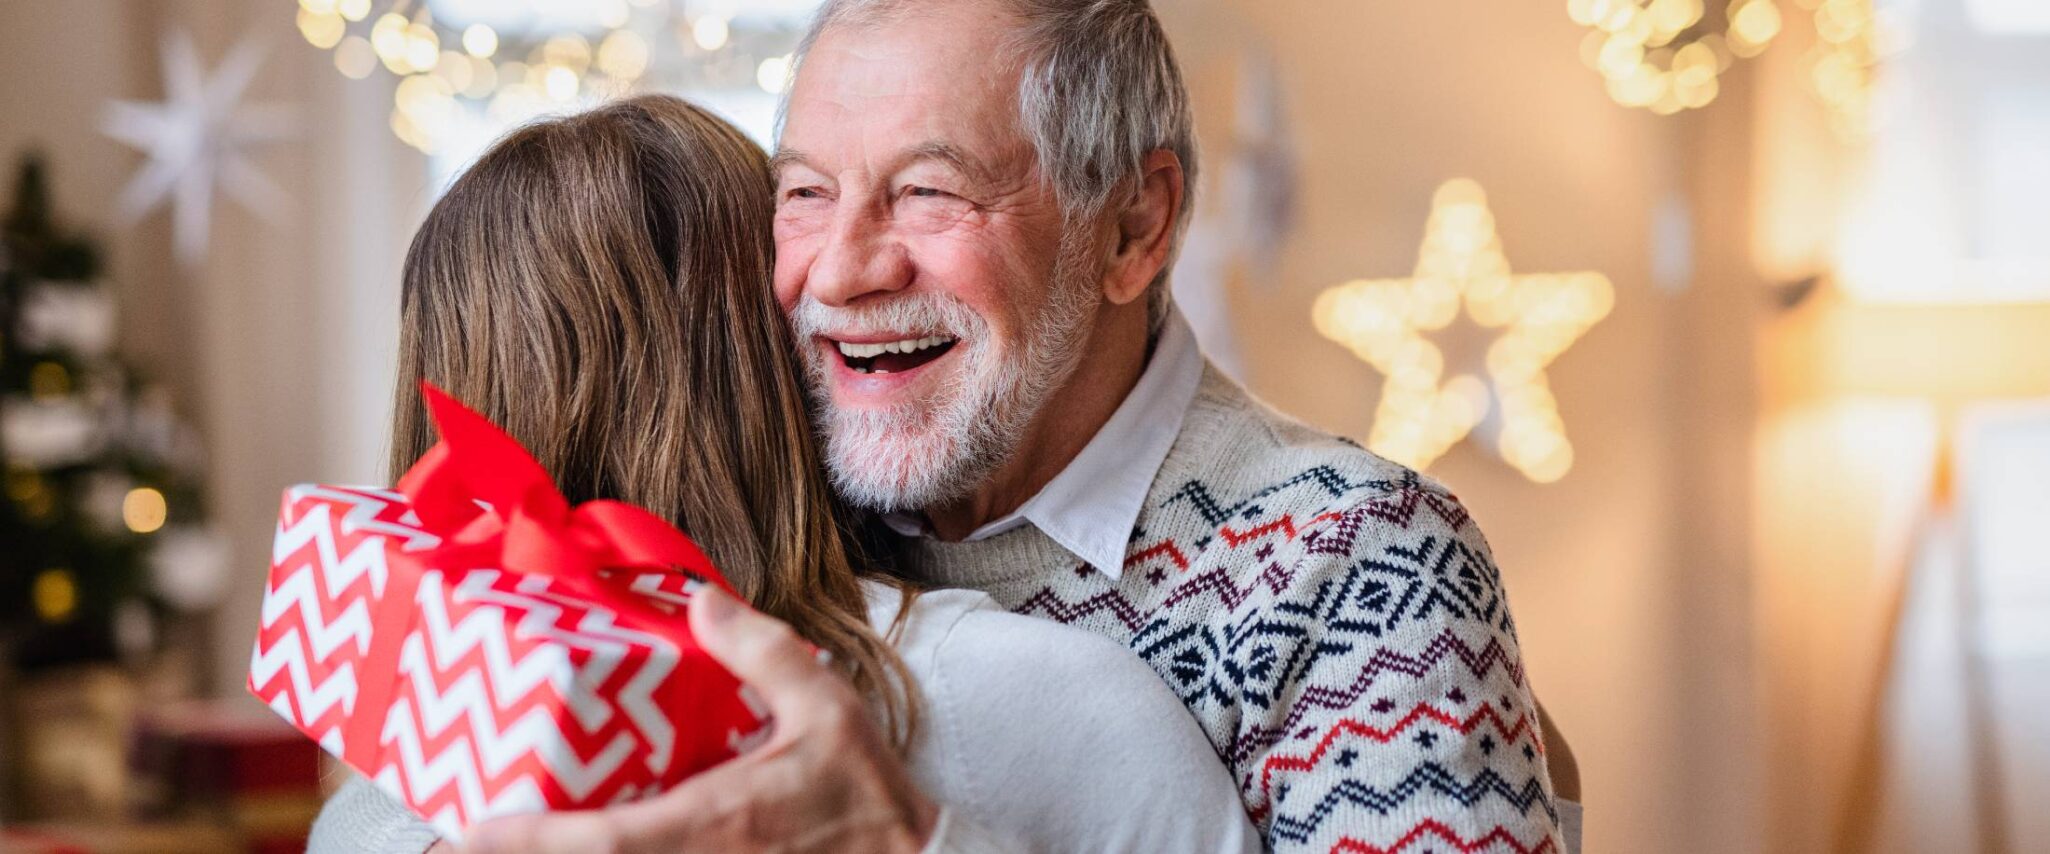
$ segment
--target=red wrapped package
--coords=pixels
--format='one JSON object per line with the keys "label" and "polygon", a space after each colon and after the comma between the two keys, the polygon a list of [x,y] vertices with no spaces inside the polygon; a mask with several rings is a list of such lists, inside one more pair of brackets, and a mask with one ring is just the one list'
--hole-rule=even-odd
{"label": "red wrapped package", "polygon": [[683,609],[691,592],[705,582],[732,589],[692,541],[666,522],[639,508],[602,500],[571,507],[536,460],[498,428],[431,386],[423,389],[442,440],[391,490],[310,485],[285,494],[248,682],[253,693],[304,733],[454,839],[478,821],[513,813],[595,807],[654,794],[738,753],[767,729],[765,717],[737,680],[694,642]]}

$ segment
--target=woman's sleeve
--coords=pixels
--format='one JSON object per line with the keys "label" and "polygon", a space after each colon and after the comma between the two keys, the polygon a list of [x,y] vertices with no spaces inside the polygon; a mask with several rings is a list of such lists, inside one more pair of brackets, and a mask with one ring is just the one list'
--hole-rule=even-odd
{"label": "woman's sleeve", "polygon": [[1093,634],[1037,619],[998,611],[978,611],[964,616],[945,640],[926,689],[936,702],[930,714],[949,764],[969,775],[954,807],[999,833],[1030,839],[1037,850],[1257,852],[1263,848],[1224,763],[1181,703],[1151,669],[1121,646]]}
{"label": "woman's sleeve", "polygon": [[327,800],[313,826],[307,844],[307,854],[421,854],[440,838],[436,831],[401,804],[360,776],[353,775]]}
{"label": "woman's sleeve", "polygon": [[1014,841],[993,833],[955,809],[944,804],[932,836],[920,854],[1021,854],[1025,850]]}

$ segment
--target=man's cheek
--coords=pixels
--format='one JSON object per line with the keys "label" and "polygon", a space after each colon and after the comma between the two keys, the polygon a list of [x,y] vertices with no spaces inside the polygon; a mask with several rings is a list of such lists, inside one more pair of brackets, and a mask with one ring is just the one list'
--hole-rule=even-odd
{"label": "man's cheek", "polygon": [[816,258],[821,246],[818,231],[807,218],[780,211],[773,225],[775,257],[772,273],[772,288],[777,301],[786,312],[795,308],[802,293],[809,269]]}
{"label": "man's cheek", "polygon": [[1010,326],[1020,304],[1029,304],[1041,286],[1032,282],[1032,276],[1006,259],[998,247],[985,240],[966,239],[955,234],[909,242],[913,263],[920,281],[945,292],[971,309],[997,334],[1001,335]]}
{"label": "man's cheek", "polygon": [[789,314],[796,310],[801,291],[801,287],[796,284],[785,286],[779,274],[778,280],[773,289],[773,293],[782,311]]}
{"label": "man's cheek", "polygon": [[772,291],[782,310],[788,313],[796,308],[802,293],[806,270],[809,263],[809,255],[801,259],[779,248],[778,254],[772,271]]}

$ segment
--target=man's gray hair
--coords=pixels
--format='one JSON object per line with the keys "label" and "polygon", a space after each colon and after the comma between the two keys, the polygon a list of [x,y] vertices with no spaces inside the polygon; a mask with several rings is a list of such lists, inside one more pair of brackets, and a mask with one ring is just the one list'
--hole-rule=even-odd
{"label": "man's gray hair", "polygon": [[[1148,301],[1155,326],[1165,318],[1169,301],[1167,281],[1193,213],[1198,166],[1192,109],[1182,75],[1163,28],[1147,0],[984,0],[1011,12],[1022,23],[1013,47],[1023,70],[1017,99],[1022,127],[1071,227],[1091,221],[1138,188],[1146,155],[1167,149],[1179,158],[1185,181],[1175,234],[1166,264],[1150,286]],[[925,3],[960,0],[827,0],[818,12],[796,54],[798,66],[820,36],[833,26],[881,22]]]}

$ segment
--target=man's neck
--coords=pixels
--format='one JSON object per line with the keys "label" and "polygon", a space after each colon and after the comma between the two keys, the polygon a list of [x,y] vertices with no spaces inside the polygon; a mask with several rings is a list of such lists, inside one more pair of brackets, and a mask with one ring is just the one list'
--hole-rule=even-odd
{"label": "man's neck", "polygon": [[935,537],[949,542],[964,539],[980,527],[1016,510],[1058,476],[1087,446],[1133,390],[1145,368],[1149,346],[1145,299],[1122,306],[1105,306],[1084,345],[1089,351],[1062,387],[1049,396],[1030,423],[1017,449],[975,492],[960,501],[925,510],[928,522]]}

